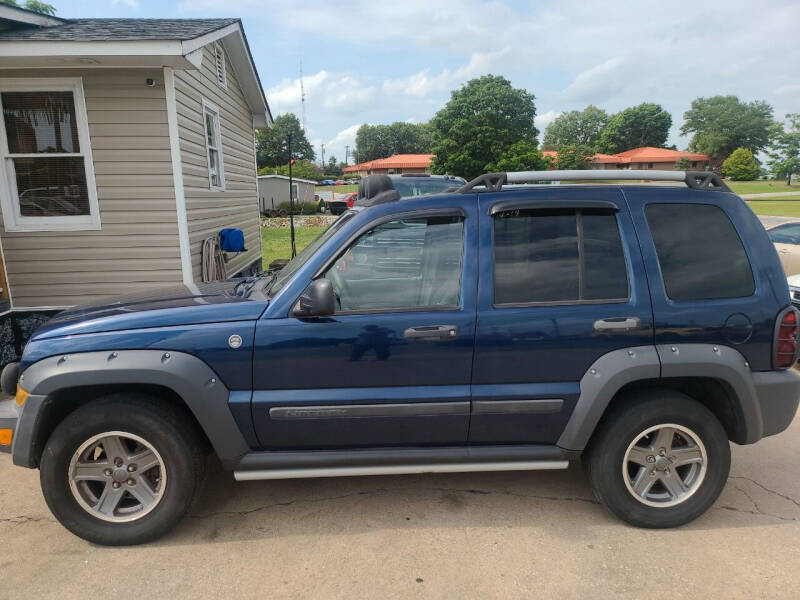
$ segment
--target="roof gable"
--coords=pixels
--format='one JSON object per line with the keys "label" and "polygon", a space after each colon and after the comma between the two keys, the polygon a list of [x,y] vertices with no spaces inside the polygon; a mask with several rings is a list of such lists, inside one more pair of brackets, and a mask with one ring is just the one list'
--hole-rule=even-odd
{"label": "roof gable", "polygon": [[87,66],[96,67],[169,67],[186,70],[199,68],[204,46],[217,41],[222,43],[237,74],[256,127],[271,126],[272,117],[240,20],[236,18],[215,19],[57,19],[56,23],[39,27],[31,26],[0,31],[0,67],[25,67],[70,68]]}

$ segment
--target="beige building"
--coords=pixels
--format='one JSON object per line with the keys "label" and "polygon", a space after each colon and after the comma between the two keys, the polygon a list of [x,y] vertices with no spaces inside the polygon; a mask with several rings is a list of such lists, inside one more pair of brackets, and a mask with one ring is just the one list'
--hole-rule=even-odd
{"label": "beige building", "polygon": [[248,251],[227,256],[227,275],[246,273],[261,266],[261,245],[253,130],[271,125],[271,116],[239,19],[59,19],[0,4],[0,162],[0,287],[12,310],[42,310],[66,307],[112,295],[179,283],[190,285],[201,281],[201,245],[224,228],[242,228]]}

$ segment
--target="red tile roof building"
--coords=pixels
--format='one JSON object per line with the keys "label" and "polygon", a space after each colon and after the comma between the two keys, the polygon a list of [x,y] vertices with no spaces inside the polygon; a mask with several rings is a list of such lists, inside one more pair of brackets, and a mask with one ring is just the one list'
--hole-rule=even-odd
{"label": "red tile roof building", "polygon": [[[677,170],[677,161],[684,157],[689,161],[691,170],[704,170],[709,162],[709,157],[704,154],[652,147],[641,147],[614,154],[608,154],[596,153],[591,159],[591,169],[642,169]],[[544,151],[543,155],[552,157],[557,160],[557,151]],[[557,168],[555,162],[552,168]]]}
{"label": "red tile roof building", "polygon": [[357,174],[362,177],[371,174],[391,174],[414,173],[430,173],[430,164],[434,156],[433,154],[396,154],[386,158],[381,158],[364,162],[344,168],[343,171],[346,174]]}

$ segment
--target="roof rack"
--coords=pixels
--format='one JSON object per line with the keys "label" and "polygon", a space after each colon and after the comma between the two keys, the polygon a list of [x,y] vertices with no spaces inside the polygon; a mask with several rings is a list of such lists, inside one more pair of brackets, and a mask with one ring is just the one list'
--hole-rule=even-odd
{"label": "roof rack", "polygon": [[472,180],[460,188],[458,192],[465,193],[476,191],[501,191],[504,184],[513,184],[568,180],[573,181],[634,180],[684,182],[689,188],[730,192],[731,191],[722,179],[716,173],[708,171],[629,170],[549,170],[545,171],[525,171],[501,173],[490,173],[484,174]]}

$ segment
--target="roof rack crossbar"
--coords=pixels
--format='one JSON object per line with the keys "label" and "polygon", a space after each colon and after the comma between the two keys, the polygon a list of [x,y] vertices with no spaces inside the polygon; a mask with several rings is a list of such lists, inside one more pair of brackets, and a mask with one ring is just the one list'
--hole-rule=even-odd
{"label": "roof rack crossbar", "polygon": [[502,173],[488,173],[475,178],[459,189],[460,193],[468,193],[473,191],[477,188],[485,188],[477,191],[500,191],[505,183],[515,184],[551,181],[602,181],[606,180],[655,181],[665,181],[684,182],[689,188],[710,190],[731,191],[717,173],[702,171],[633,170],[549,170],[547,171],[525,171]]}

